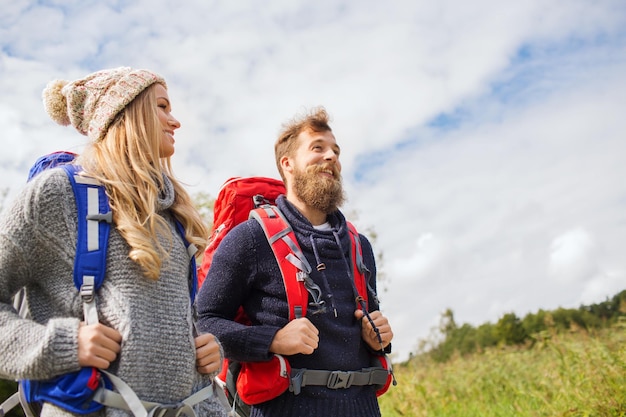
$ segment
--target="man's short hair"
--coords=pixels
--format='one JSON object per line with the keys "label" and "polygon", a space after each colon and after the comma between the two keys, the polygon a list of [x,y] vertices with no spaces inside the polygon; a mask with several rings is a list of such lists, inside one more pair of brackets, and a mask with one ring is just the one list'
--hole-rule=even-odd
{"label": "man's short hair", "polygon": [[284,156],[293,156],[298,145],[297,139],[300,133],[306,131],[310,131],[318,133],[323,132],[332,131],[329,125],[330,118],[324,107],[320,106],[311,109],[303,114],[298,115],[286,123],[284,123],[277,140],[275,144],[275,155],[277,167],[283,181],[286,182],[284,174],[279,160]]}

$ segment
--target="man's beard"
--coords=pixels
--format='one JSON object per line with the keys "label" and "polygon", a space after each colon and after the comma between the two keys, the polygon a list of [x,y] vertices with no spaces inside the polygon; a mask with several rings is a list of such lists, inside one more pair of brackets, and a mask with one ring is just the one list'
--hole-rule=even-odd
{"label": "man's beard", "polygon": [[[315,165],[307,167],[305,170],[295,169],[293,177],[293,189],[296,197],[308,206],[327,214],[334,212],[344,203],[345,197],[340,174],[335,165],[325,164],[323,165]],[[334,174],[334,178],[329,178],[318,173],[331,168]]]}

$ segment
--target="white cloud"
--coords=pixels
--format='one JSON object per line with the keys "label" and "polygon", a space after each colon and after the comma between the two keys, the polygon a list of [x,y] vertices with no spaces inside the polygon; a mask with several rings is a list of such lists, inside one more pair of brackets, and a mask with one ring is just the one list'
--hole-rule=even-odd
{"label": "white cloud", "polygon": [[551,244],[551,249],[549,267],[549,276],[555,279],[560,283],[566,285],[582,282],[594,277],[598,270],[594,245],[592,237],[583,229],[578,228],[567,232],[555,238]]}
{"label": "white cloud", "polygon": [[417,238],[413,251],[408,258],[400,258],[389,272],[396,279],[398,284],[425,279],[435,269],[446,256],[446,249],[444,243],[431,233],[424,233]]}

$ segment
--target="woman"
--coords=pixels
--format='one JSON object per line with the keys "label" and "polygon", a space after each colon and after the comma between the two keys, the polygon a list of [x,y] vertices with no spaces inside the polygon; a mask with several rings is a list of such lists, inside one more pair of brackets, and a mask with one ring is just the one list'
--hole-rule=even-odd
{"label": "woman", "polygon": [[[96,72],[74,82],[54,81],[44,89],[44,105],[51,118],[61,125],[72,125],[91,140],[87,148],[77,160],[83,175],[99,181],[106,189],[113,220],[108,243],[105,280],[96,294],[99,323],[87,324],[82,319],[83,304],[72,280],[77,240],[77,215],[76,202],[68,176],[63,169],[49,169],[31,180],[0,222],[0,352],[0,378],[45,380],[87,367],[99,368],[119,377],[144,401],[162,404],[176,404],[208,385],[221,363],[221,349],[217,340],[210,334],[194,336],[189,280],[192,265],[185,243],[192,243],[202,253],[208,231],[189,196],[172,174],[170,161],[175,149],[174,133],[181,125],[172,115],[165,80],[150,71],[118,68]],[[224,411],[217,401],[212,398],[193,407],[199,416],[223,416]],[[18,316],[10,300],[23,286],[25,290],[30,320]],[[41,412],[43,416],[66,416],[74,413],[45,401]],[[128,415],[129,411],[107,406],[97,414]],[[184,226],[184,240],[177,230],[177,222]]]}

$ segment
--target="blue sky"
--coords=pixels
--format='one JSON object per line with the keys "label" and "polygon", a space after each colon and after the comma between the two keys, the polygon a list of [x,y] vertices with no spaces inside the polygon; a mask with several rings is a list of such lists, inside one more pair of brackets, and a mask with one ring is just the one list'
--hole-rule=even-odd
{"label": "blue sky", "polygon": [[404,359],[430,331],[446,308],[452,308],[458,321],[478,325],[512,311],[520,316],[540,308],[577,307],[582,303],[600,302],[625,288],[626,262],[621,249],[626,245],[626,136],[626,5],[622,0],[432,1],[423,0],[376,2],[277,0],[260,1],[191,0],[180,4],[165,1],[15,0],[0,9],[0,113],[5,151],[0,156],[0,189],[8,193],[3,205],[9,204],[24,183],[28,167],[40,154],[61,149],[80,151],[86,140],[72,129],[55,125],[42,110],[41,92],[48,81],[58,78],[75,79],[98,69],[125,66],[151,69],[167,78],[174,113],[183,125],[176,135],[175,171],[192,192],[216,194],[222,182],[234,175],[276,175],[272,144],[282,123],[309,106],[324,105],[333,117],[333,128],[342,150],[343,173],[349,200],[344,209],[361,230],[376,230],[375,246],[383,255],[382,308],[394,324],[396,360]]}

